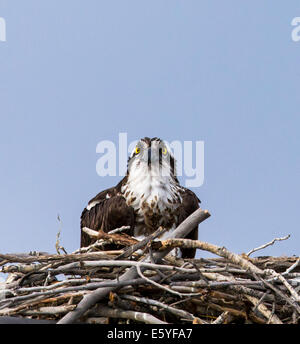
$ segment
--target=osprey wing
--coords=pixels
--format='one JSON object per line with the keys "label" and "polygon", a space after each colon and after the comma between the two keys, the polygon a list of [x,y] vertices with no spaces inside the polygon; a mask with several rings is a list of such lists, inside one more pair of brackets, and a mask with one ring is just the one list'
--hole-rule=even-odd
{"label": "osprey wing", "polygon": [[80,246],[85,248],[97,240],[91,239],[82,229],[85,227],[98,231],[101,229],[105,232],[124,226],[130,226],[132,232],[134,227],[134,209],[126,204],[126,200],[119,192],[118,186],[102,191],[91,200],[83,211],[81,217],[81,241]]}
{"label": "osprey wing", "polygon": [[[180,207],[179,218],[179,224],[182,222],[190,215],[196,210],[199,208],[199,203],[202,203],[199,199],[195,194],[195,193],[188,189],[182,187],[183,191],[184,190],[181,194],[182,198],[182,206]],[[193,258],[195,257],[196,249],[181,249],[182,254],[182,258]],[[198,227],[197,225],[186,237],[188,239],[198,240]]]}

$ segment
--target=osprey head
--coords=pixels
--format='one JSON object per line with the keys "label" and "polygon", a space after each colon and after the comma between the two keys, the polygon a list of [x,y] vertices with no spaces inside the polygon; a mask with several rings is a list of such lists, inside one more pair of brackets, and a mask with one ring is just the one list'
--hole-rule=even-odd
{"label": "osprey head", "polygon": [[131,154],[128,161],[128,175],[133,171],[146,174],[147,175],[151,174],[153,177],[157,177],[161,176],[170,177],[170,176],[176,179],[175,166],[175,159],[168,144],[164,141],[158,138],[150,138],[147,137],[140,139]]}

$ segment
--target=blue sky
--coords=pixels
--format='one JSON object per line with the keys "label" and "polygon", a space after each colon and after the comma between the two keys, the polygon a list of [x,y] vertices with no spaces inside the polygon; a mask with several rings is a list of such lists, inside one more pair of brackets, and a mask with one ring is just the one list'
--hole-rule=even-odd
{"label": "blue sky", "polygon": [[88,200],[101,190],[117,183],[120,177],[99,177],[96,172],[96,163],[99,158],[95,148],[100,140],[110,140],[118,143],[119,132],[127,132],[129,142],[144,136],[158,136],[169,141],[178,140],[205,141],[205,180],[203,186],[192,189],[202,201],[202,207],[209,210],[213,216],[200,226],[199,238],[239,253],[248,251],[274,238],[291,234],[291,238],[261,252],[265,255],[299,255],[299,188],[300,166],[299,155],[300,100],[299,93],[300,71],[300,43],[291,40],[292,18],[300,16],[300,1],[276,2],[270,0],[245,2],[229,0],[183,1],[173,0],[155,1],[127,0],[102,1],[96,0],[30,0],[22,1],[0,0],[0,17],[5,18],[7,29],[7,42],[0,42],[0,155],[1,159],[0,180],[0,252],[27,252],[31,250],[55,251],[56,234],[60,226],[57,220],[58,213],[62,220],[61,244],[70,252],[78,248],[80,235],[79,222],[80,215]]}

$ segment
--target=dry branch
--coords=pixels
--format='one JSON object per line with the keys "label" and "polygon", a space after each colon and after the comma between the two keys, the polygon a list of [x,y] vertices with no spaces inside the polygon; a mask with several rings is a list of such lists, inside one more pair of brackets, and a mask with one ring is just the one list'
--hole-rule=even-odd
{"label": "dry branch", "polygon": [[[95,314],[97,314],[97,316],[103,317],[118,318],[129,319],[141,322],[148,324],[167,324],[167,323],[155,317],[150,314],[138,312],[119,309],[115,309],[105,306],[100,306],[95,310]],[[93,312],[90,313],[93,314]]]}
{"label": "dry branch", "polygon": [[277,241],[281,241],[286,240],[290,238],[290,234],[286,236],[281,238],[275,238],[271,241],[265,244],[251,250],[246,254],[248,257],[253,253],[263,249],[274,244]]}
{"label": "dry branch", "polygon": [[260,274],[265,274],[262,270],[258,268],[249,261],[245,259],[241,256],[237,254],[233,253],[229,251],[224,247],[219,246],[197,240],[185,239],[169,239],[162,242],[162,248],[166,248],[170,247],[175,248],[175,247],[188,248],[197,248],[203,250],[208,251],[229,260],[233,263],[238,265],[244,269],[247,269],[255,273]]}

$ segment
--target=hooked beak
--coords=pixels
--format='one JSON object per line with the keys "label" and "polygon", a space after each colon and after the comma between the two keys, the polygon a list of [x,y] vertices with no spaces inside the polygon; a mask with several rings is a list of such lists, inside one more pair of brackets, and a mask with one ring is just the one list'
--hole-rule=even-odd
{"label": "hooked beak", "polygon": [[151,165],[151,148],[152,147],[148,148],[148,167],[152,166]]}

